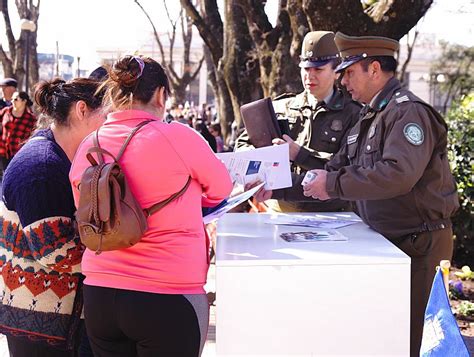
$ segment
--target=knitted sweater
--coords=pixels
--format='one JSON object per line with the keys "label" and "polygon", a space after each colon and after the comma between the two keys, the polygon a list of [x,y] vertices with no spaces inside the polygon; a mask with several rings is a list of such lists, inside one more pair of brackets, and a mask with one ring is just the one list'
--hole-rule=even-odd
{"label": "knitted sweater", "polygon": [[0,232],[0,333],[26,338],[60,348],[70,349],[82,308],[82,297],[79,289],[82,284],[82,276],[79,271],[83,248],[75,232],[73,217],[75,209],[68,174],[71,164],[65,153],[55,141],[50,129],[39,132],[36,136],[45,136],[47,140],[31,140],[25,144],[15,156],[4,174],[3,189],[3,202],[0,202],[0,223],[2,228]]}

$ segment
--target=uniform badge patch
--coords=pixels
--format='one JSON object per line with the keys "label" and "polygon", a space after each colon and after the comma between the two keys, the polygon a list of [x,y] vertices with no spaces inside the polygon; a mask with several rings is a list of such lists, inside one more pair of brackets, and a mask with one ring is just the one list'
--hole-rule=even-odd
{"label": "uniform badge patch", "polygon": [[369,130],[368,136],[370,137],[368,138],[372,138],[375,134],[376,130],[376,125],[372,125]]}
{"label": "uniform badge patch", "polygon": [[313,111],[309,108],[306,108],[302,110],[302,115],[308,118],[311,118],[312,112]]}
{"label": "uniform badge patch", "polygon": [[347,137],[347,145],[352,144],[356,142],[358,137],[358,134],[353,134],[355,135],[351,135]]}
{"label": "uniform badge patch", "polygon": [[343,128],[342,121],[338,119],[336,119],[332,121],[331,126],[331,130],[336,131],[341,131]]}
{"label": "uniform badge patch", "polygon": [[398,98],[395,99],[398,105],[399,104],[407,101],[411,101],[410,100],[407,95],[403,95],[405,96],[402,96]]}
{"label": "uniform badge patch", "polygon": [[404,135],[408,142],[409,142],[414,145],[418,146],[422,144],[424,140],[424,133],[422,129],[418,124],[414,123],[410,123],[406,124],[403,130]]}

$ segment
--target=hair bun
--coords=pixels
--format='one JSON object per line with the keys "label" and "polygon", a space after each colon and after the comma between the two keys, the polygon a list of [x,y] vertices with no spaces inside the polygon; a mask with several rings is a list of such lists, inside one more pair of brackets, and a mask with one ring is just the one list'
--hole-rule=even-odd
{"label": "hair bun", "polygon": [[117,61],[113,66],[110,72],[111,79],[119,83],[120,86],[127,88],[131,88],[135,87],[138,79],[141,75],[143,69],[140,67],[140,63],[132,56],[125,56],[125,57]]}
{"label": "hair bun", "polygon": [[41,112],[45,113],[50,114],[51,110],[51,104],[54,100],[53,99],[53,95],[58,92],[59,92],[63,84],[67,82],[59,78],[57,78],[51,81],[43,81],[38,84],[35,89],[35,93],[34,98],[41,111]]}

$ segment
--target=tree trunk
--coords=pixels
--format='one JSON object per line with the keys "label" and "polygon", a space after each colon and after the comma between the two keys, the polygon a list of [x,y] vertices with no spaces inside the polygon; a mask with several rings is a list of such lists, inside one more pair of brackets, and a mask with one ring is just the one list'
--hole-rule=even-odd
{"label": "tree trunk", "polygon": [[17,0],[15,1],[20,19],[28,19],[34,22],[36,26],[36,30],[30,33],[29,44],[29,62],[26,64],[26,34],[25,30],[21,30],[19,38],[15,40],[8,10],[8,0],[0,0],[0,7],[5,25],[5,32],[8,44],[8,55],[0,43],[0,61],[3,67],[5,77],[13,77],[18,81],[20,90],[24,86],[25,76],[25,65],[29,66],[29,88],[31,93],[34,85],[38,82],[39,76],[38,74],[39,68],[37,56],[37,27],[39,14],[40,0],[35,7],[31,1],[25,0]]}
{"label": "tree trunk", "polygon": [[421,17],[423,17],[433,2],[432,0],[425,0],[395,1],[389,6],[379,22],[374,21],[372,17],[365,13],[361,1],[347,0],[302,0],[303,10],[306,14],[309,23],[312,30],[328,30],[336,32],[338,31],[355,36],[370,35],[384,36],[398,40],[408,33],[410,29],[414,27]]}
{"label": "tree trunk", "polygon": [[[375,2],[366,14],[360,1],[354,0],[279,0],[279,11],[277,23],[274,28],[270,23],[264,10],[265,1],[251,0],[226,0],[222,13],[226,23],[223,27],[216,0],[201,0],[201,15],[196,9],[190,0],[180,0],[207,46],[214,66],[207,65],[209,69],[214,70],[216,80],[213,86],[217,97],[219,115],[224,133],[234,119],[241,126],[240,105],[263,96],[273,96],[285,92],[297,92],[303,90],[298,65],[303,37],[309,31],[321,30],[340,31],[352,35],[376,35],[399,39],[405,35],[424,15],[432,3],[432,0],[397,0],[393,2]],[[230,104],[232,109],[227,109]]]}

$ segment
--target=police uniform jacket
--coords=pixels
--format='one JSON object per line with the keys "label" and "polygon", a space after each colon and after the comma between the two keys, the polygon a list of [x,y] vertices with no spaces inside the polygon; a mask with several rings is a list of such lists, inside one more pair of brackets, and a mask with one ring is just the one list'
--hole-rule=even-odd
{"label": "police uniform jacket", "polygon": [[[327,211],[347,209],[349,203],[336,200],[329,202],[307,202],[307,198],[303,194],[301,182],[307,170],[323,168],[325,164],[341,147],[346,141],[348,131],[358,120],[361,107],[358,103],[353,101],[348,94],[334,87],[334,92],[328,103],[317,102],[314,96],[305,91],[297,95],[291,94],[285,94],[275,98],[273,102],[275,113],[279,120],[287,119],[289,123],[290,137],[301,146],[299,153],[292,164],[292,187],[273,191],[273,198],[286,201],[279,202],[280,210],[285,211]],[[237,140],[236,148],[250,145],[246,131]]]}
{"label": "police uniform jacket", "polygon": [[450,225],[450,217],[459,206],[455,182],[450,170],[447,154],[447,127],[441,116],[430,106],[409,91],[401,88],[399,81],[393,77],[378,95],[372,107],[365,106],[361,113],[361,120],[350,130],[345,147],[325,166],[328,171],[326,188],[330,197],[356,201],[358,212],[364,222],[389,239],[419,232],[442,229]]}

